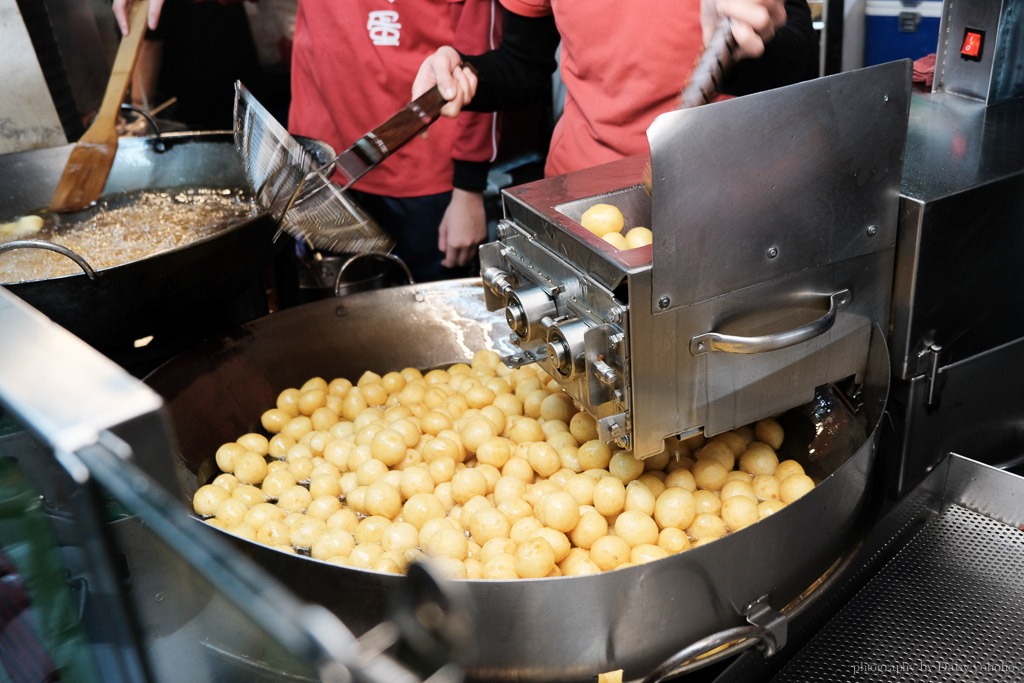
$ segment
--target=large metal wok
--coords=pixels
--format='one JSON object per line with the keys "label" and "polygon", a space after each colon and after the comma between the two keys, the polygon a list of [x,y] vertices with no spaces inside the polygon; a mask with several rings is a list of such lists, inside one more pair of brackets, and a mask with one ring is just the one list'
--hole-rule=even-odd
{"label": "large metal wok", "polygon": [[[85,273],[4,285],[11,291],[97,349],[134,371],[136,365],[146,370],[209,334],[267,313],[265,290],[259,278],[285,243],[273,239],[278,226],[268,215],[254,215],[210,236],[166,252],[95,272],[95,278]],[[152,138],[122,138],[105,190],[105,195],[140,190],[174,188],[246,188],[241,162],[230,133],[184,133]],[[14,217],[46,208],[72,145],[0,156],[0,215]],[[153,336],[149,347],[135,348],[134,341]],[[329,149],[324,145],[324,159],[330,159]]]}
{"label": "large metal wok", "polygon": [[[466,581],[474,618],[474,639],[459,652],[470,678],[478,680],[592,680],[596,673],[623,668],[628,679],[646,675],[682,648],[713,633],[712,644],[723,644],[740,635],[773,649],[784,641],[783,614],[855,544],[864,510],[879,421],[888,387],[887,356],[877,328],[856,418],[827,386],[813,402],[782,416],[787,430],[786,456],[797,458],[820,484],[811,493],[766,520],[710,544],[648,564],[594,576],[513,581]],[[482,346],[506,351],[507,327],[503,318],[486,310],[481,284],[473,279],[379,290],[306,304],[247,324],[175,357],[145,380],[164,397],[179,441],[176,481],[164,482],[186,499],[214,473],[213,457],[218,445],[259,428],[259,417],[283,388],[299,385],[311,376],[356,378],[366,369],[382,372],[409,366],[429,368],[465,359]],[[254,558],[302,596],[334,610],[358,634],[380,622],[390,595],[401,585],[402,577],[341,567],[234,539],[240,551]]]}

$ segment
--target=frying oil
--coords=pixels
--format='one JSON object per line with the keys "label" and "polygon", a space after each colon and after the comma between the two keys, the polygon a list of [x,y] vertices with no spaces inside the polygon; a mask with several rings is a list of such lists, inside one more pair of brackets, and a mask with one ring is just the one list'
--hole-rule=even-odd
{"label": "frying oil", "polygon": [[[257,215],[257,208],[246,192],[236,189],[190,188],[178,190],[148,190],[123,194],[104,199],[95,207],[84,212],[66,215],[47,214],[43,229],[33,234],[8,237],[0,236],[0,245],[15,239],[41,240],[63,245],[80,255],[96,270],[114,267],[180,248],[225,230],[242,219]],[[38,248],[17,248],[0,254],[0,283],[14,283],[83,273],[81,268],[65,256]]]}

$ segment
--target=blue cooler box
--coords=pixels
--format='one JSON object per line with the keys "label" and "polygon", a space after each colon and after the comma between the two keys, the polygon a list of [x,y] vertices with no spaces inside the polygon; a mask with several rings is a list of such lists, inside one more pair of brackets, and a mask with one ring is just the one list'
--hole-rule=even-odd
{"label": "blue cooler box", "polygon": [[905,58],[916,59],[936,52],[940,21],[943,5],[942,0],[924,0],[914,5],[896,0],[870,0],[866,3],[864,67]]}

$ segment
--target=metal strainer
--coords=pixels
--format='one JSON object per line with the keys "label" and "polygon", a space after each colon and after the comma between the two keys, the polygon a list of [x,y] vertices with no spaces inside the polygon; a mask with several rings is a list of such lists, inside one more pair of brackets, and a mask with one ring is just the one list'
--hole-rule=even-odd
{"label": "metal strainer", "polygon": [[283,231],[311,244],[314,248],[343,253],[389,252],[394,245],[393,240],[337,185],[331,181],[337,158],[323,165],[308,151],[266,110],[243,84],[236,82],[234,139],[250,189],[259,205],[278,221]]}

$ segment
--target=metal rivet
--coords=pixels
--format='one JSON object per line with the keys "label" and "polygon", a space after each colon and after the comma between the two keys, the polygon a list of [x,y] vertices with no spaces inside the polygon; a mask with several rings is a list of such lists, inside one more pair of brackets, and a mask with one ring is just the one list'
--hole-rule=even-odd
{"label": "metal rivet", "polygon": [[887,102],[886,103],[889,101],[889,97],[888,95],[884,95],[883,98],[883,102]]}
{"label": "metal rivet", "polygon": [[876,235],[878,231],[877,226],[873,225],[869,225],[871,226],[868,226],[866,231],[868,236],[872,237]]}
{"label": "metal rivet", "polygon": [[664,309],[668,308],[671,302],[670,298],[667,296],[663,296],[658,300],[658,305],[660,309]]}
{"label": "metal rivet", "polygon": [[770,247],[767,251],[767,256],[769,259],[773,259],[777,257],[779,252],[777,247]]}

